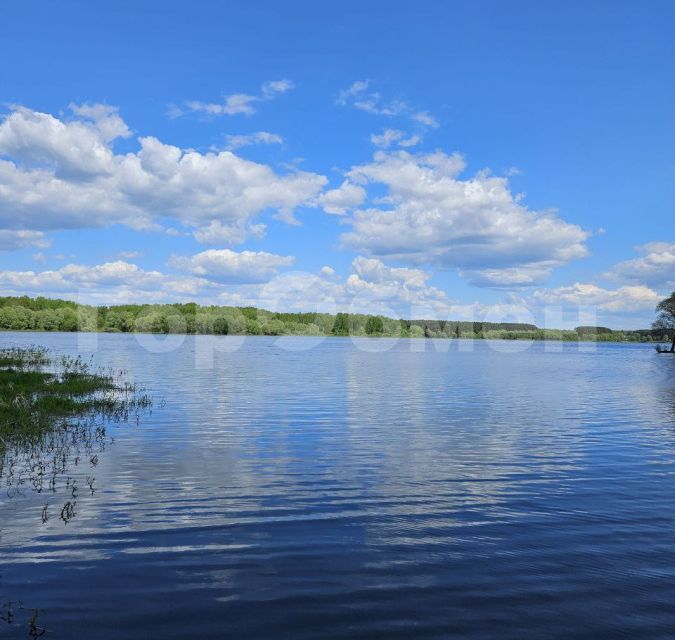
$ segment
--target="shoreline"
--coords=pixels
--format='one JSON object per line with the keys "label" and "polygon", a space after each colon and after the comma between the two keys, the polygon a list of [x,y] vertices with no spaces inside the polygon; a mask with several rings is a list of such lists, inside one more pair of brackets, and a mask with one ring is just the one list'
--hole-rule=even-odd
{"label": "shoreline", "polygon": [[612,340],[575,339],[524,337],[517,337],[507,338],[503,337],[467,336],[452,337],[432,336],[419,336],[401,335],[397,336],[383,335],[342,335],[324,334],[320,335],[308,334],[228,334],[174,332],[152,332],[94,331],[51,331],[35,329],[28,329],[24,330],[0,328],[0,333],[17,334],[30,334],[34,333],[48,335],[52,334],[63,335],[127,335],[150,336],[200,336],[224,338],[308,338],[331,339],[394,340],[406,339],[410,340],[437,341],[450,342],[454,341],[507,342],[542,342],[596,344],[600,343],[613,344],[624,344],[654,346],[660,344],[665,344],[665,341]]}
{"label": "shoreline", "polygon": [[542,328],[531,322],[495,322],[472,320],[407,319],[360,313],[334,312],[280,312],[249,306],[206,306],[195,303],[135,304],[104,306],[86,305],[67,300],[24,296],[0,296],[0,330],[75,333],[127,333],[169,335],[293,336],[315,337],[404,338],[564,342],[596,342],[665,344],[673,339],[667,328],[635,329],[617,329],[596,325],[582,325],[566,329]]}

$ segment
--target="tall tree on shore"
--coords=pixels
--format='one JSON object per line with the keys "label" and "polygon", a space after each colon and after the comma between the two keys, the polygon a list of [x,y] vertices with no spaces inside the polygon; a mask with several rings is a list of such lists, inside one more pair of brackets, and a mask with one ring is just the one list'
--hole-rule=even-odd
{"label": "tall tree on shore", "polygon": [[675,292],[673,292],[670,297],[663,300],[657,305],[656,310],[658,314],[656,321],[652,324],[654,329],[660,329],[672,332],[672,343],[670,351],[671,353],[675,353]]}
{"label": "tall tree on shore", "polygon": [[365,326],[365,330],[368,335],[373,335],[382,334],[384,331],[384,326],[382,318],[375,316],[369,316]]}
{"label": "tall tree on shore", "polygon": [[332,334],[339,336],[346,336],[350,334],[349,318],[348,314],[344,313],[338,313],[337,312],[332,330]]}

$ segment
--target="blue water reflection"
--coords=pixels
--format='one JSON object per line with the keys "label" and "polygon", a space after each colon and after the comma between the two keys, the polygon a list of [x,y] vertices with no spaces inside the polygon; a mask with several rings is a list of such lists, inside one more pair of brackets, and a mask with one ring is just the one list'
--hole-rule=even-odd
{"label": "blue water reflection", "polygon": [[[95,473],[97,492],[78,497],[77,516],[66,525],[56,516],[43,523],[39,515],[47,497],[25,490],[9,499],[4,489],[0,497],[0,596],[40,610],[40,619],[54,638],[246,637],[251,638],[448,638],[672,637],[675,626],[675,358],[656,356],[649,346],[601,344],[585,348],[566,343],[560,352],[538,342],[523,350],[506,345],[410,340],[370,343],[337,338],[303,343],[304,339],[184,337],[176,348],[146,350],[132,335],[1,334],[4,345],[43,344],[59,352],[92,351],[97,364],[128,370],[130,377],[150,387],[156,408],[136,423],[109,427],[113,440],[100,455],[95,471],[85,465],[68,471],[73,479]],[[3,625],[0,635],[26,638],[26,625]]]}

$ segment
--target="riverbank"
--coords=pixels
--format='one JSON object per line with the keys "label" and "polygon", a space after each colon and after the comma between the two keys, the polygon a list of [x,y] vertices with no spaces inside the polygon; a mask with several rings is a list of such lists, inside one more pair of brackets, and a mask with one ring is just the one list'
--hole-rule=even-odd
{"label": "riverbank", "polygon": [[324,337],[337,336],[409,338],[529,340],[621,342],[666,342],[673,338],[668,331],[651,329],[617,330],[599,326],[579,326],[573,330],[540,328],[533,324],[523,323],[414,319],[410,320],[375,315],[340,313],[281,313],[253,307],[201,306],[194,303],[183,304],[94,306],[78,304],[74,301],[24,297],[0,297],[0,330],[22,331],[102,332],[254,336],[258,335],[279,336],[286,335]]}
{"label": "riverbank", "polygon": [[[486,341],[508,341],[592,343],[633,344],[644,344],[654,346],[664,344],[670,340],[632,339],[626,337],[616,336],[609,337],[604,335],[597,337],[579,335],[572,331],[554,330],[539,330],[547,335],[542,336],[526,332],[511,332],[516,335],[499,335],[499,332],[489,332],[491,334],[450,336],[442,335],[419,335],[401,334],[397,335],[379,334],[349,334],[345,335],[306,333],[254,333],[250,334],[244,333],[215,334],[211,333],[165,332],[131,331],[127,332],[108,330],[92,330],[72,331],[32,329],[14,329],[0,328],[0,332],[4,332],[12,334],[40,334],[71,333],[108,335],[122,333],[141,336],[160,336],[164,335],[181,336],[200,336],[215,335],[221,337],[245,337],[249,338],[272,337],[307,337],[332,339],[341,338],[370,339],[399,339],[463,341],[473,340]],[[572,335],[559,335],[568,333]]]}

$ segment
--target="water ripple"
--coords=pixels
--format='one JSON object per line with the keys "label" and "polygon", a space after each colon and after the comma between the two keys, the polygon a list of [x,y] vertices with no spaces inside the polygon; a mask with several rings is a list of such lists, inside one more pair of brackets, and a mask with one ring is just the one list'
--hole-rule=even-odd
{"label": "water ripple", "polygon": [[[45,523],[39,516],[45,503],[67,499],[63,485],[55,495],[36,494],[24,486],[11,499],[3,489],[0,499],[0,596],[40,611],[40,619],[54,638],[246,637],[255,638],[670,638],[675,624],[675,365],[641,345],[598,345],[595,351],[567,343],[556,353],[537,343],[525,352],[507,352],[483,342],[464,352],[454,343],[392,342],[385,351],[367,351],[347,339],[327,340],[305,352],[303,338],[286,351],[272,338],[247,339],[241,348],[227,353],[228,338],[188,337],[174,353],[149,353],[129,335],[100,335],[94,357],[99,364],[124,369],[166,403],[134,425],[110,426],[113,440],[100,455],[95,470],[84,463],[67,471],[79,487],[93,473],[96,491],[78,494],[75,517],[65,525],[54,510]],[[63,353],[76,352],[78,336],[61,334],[3,334],[5,344],[41,343]],[[195,356],[207,344],[217,347],[213,369],[201,369]],[[0,626],[4,637],[27,636],[18,604],[15,624]]]}

